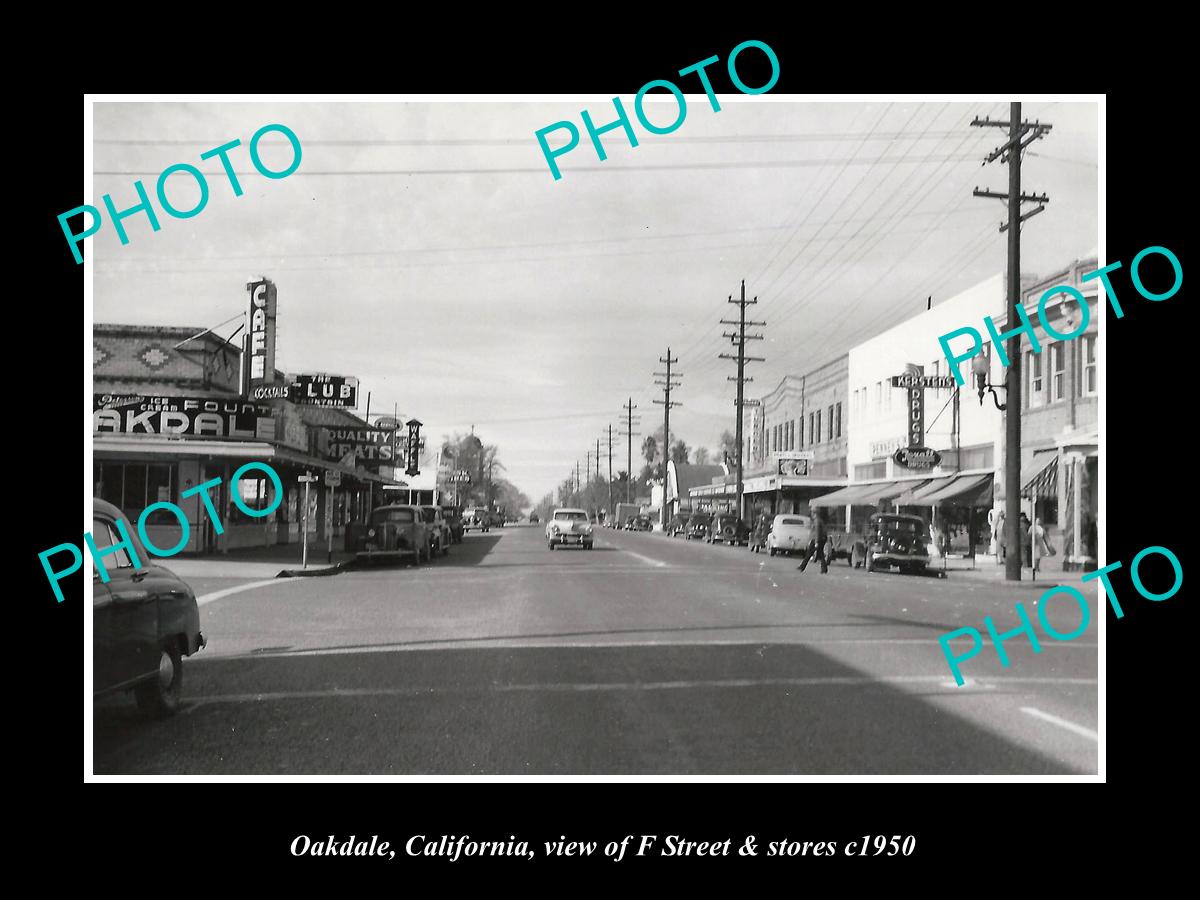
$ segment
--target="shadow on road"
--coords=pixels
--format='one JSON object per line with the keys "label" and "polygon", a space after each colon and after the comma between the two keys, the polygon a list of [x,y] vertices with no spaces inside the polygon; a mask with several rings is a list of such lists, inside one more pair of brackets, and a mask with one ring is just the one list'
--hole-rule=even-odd
{"label": "shadow on road", "polygon": [[[962,718],[945,708],[801,645],[765,644],[749,646],[559,647],[422,650],[312,656],[216,658],[189,664],[184,709],[172,719],[156,722],[137,719],[128,705],[97,706],[93,720],[96,773],[342,774],[465,773],[469,774],[714,773],[999,773],[1042,774],[1095,770],[1084,750],[1064,762]],[[928,692],[938,681],[930,676],[913,685]],[[980,693],[944,695],[978,704]]]}

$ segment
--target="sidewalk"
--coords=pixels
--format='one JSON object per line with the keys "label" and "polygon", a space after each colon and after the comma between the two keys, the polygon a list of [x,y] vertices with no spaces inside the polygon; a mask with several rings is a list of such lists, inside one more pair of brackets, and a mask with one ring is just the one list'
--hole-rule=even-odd
{"label": "sidewalk", "polygon": [[[277,577],[282,570],[301,570],[302,547],[299,543],[267,547],[247,548],[200,556],[177,556],[163,561],[165,565],[181,577],[216,577],[261,579]],[[327,545],[314,546],[310,543],[308,557],[308,571],[325,569],[330,565]],[[332,565],[354,560],[354,554],[335,549],[332,555]]]}
{"label": "sidewalk", "polygon": [[[965,577],[987,581],[1005,582],[1005,567],[1003,563],[998,563],[993,555],[979,555],[975,558],[973,569],[971,557],[961,558],[952,556],[944,560],[940,557],[932,557],[929,566],[930,571],[942,570],[944,563],[948,578],[960,579]],[[1079,583],[1083,571],[1063,571],[1061,555],[1038,559],[1038,569],[1036,573],[1029,567],[1022,567],[1021,584],[1031,583],[1048,587],[1055,585]]]}

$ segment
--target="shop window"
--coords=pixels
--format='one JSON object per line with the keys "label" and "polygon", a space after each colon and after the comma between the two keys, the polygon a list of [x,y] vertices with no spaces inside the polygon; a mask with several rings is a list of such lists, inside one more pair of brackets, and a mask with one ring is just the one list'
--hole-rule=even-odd
{"label": "shop window", "polygon": [[125,465],[124,492],[121,509],[133,519],[147,505],[146,498],[147,465],[131,463]]}
{"label": "shop window", "polygon": [[1077,358],[1082,360],[1083,376],[1076,378],[1079,385],[1078,392],[1080,396],[1095,396],[1097,388],[1096,355],[1096,334],[1082,336],[1077,351]]}
{"label": "shop window", "polygon": [[[259,479],[248,473],[240,479],[237,486],[243,504],[253,510],[262,510],[274,503],[273,487],[265,475]],[[273,521],[271,516],[252,517],[248,515],[235,503],[230,502],[229,511],[230,521],[236,524],[263,523]],[[314,498],[318,492],[314,491],[310,493]]]}
{"label": "shop window", "polygon": [[119,508],[122,508],[122,501],[124,482],[124,465],[108,463],[102,465],[99,475],[100,485],[97,494],[100,498]]}
{"label": "shop window", "polygon": [[1044,387],[1043,358],[1041,354],[1036,354],[1031,351],[1027,351],[1025,368],[1026,376],[1026,408],[1040,408],[1044,403]]}
{"label": "shop window", "polygon": [[174,502],[172,475],[173,467],[169,465],[148,465],[146,484],[146,506],[158,502]]}
{"label": "shop window", "polygon": [[1050,346],[1051,401],[1055,402],[1063,399],[1066,395],[1066,344],[1062,342],[1056,342]]}

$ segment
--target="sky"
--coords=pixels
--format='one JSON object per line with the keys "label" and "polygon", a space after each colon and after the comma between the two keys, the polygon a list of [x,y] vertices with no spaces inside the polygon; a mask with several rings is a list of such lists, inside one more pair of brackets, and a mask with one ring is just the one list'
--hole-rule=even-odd
{"label": "sky", "polygon": [[[632,397],[643,436],[662,424],[661,390],[653,384],[669,345],[682,381],[671,416],[672,436],[711,450],[736,426],[726,331],[743,278],[764,340],[754,343],[747,397],[766,394],[788,373],[802,373],[921,311],[1005,268],[1004,203],[971,196],[975,186],[1007,191],[1006,167],[981,160],[1005,139],[1001,129],[969,126],[975,116],[1007,119],[1007,101],[802,102],[799,98],[719,96],[719,113],[701,95],[688,95],[686,119],[671,135],[651,135],[633,118],[637,147],[618,128],[601,136],[608,158],[598,161],[578,113],[587,108],[598,126],[616,117],[610,97],[504,102],[100,102],[93,106],[94,206],[109,192],[118,211],[135,204],[139,177],[152,197],[159,172],[176,163],[192,163],[208,176],[209,204],[191,219],[172,219],[158,208],[159,232],[140,214],[124,220],[130,243],[122,247],[110,222],[86,242],[94,264],[94,322],[209,328],[246,312],[246,281],[263,274],[278,285],[277,367],[290,373],[327,372],[359,377],[361,416],[369,390],[373,412],[419,417],[431,438],[474,429],[486,443],[498,445],[509,479],[537,503],[600,443],[607,469],[607,426],[614,425],[613,470],[623,469],[622,404]],[[1022,116],[1054,124],[1023,159],[1023,190],[1051,195],[1046,210],[1022,228],[1022,270],[1046,275],[1098,247],[1096,104],[1031,101]],[[246,145],[261,125],[282,122],[299,136],[303,160],[294,175],[272,181],[254,170]],[[561,119],[576,123],[582,143],[558,159],[563,178],[553,179],[534,134]],[[243,143],[229,154],[245,193],[236,198],[218,160],[200,161],[200,154],[236,138]],[[259,145],[265,166],[282,170],[292,158],[287,139],[271,134]],[[199,192],[185,174],[167,181],[168,198],[180,209],[193,207]],[[678,113],[674,99],[646,103],[650,120],[665,125]]]}

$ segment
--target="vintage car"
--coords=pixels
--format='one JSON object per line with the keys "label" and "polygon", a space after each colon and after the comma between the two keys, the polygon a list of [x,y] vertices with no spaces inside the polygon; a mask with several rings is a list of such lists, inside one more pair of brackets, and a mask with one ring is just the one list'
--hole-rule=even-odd
{"label": "vintage car", "polygon": [[750,531],[749,527],[735,513],[719,513],[710,520],[705,540],[711,544],[721,542],[733,546],[748,544]]}
{"label": "vintage car", "polygon": [[95,498],[92,536],[98,550],[115,546],[124,540],[116,523],[121,522],[137,560],[123,547],[101,557],[107,582],[93,566],[93,654],[94,696],[100,696],[123,690],[132,690],[139,709],[151,716],[168,716],[179,708],[182,685],[182,657],[190,656],[207,644],[201,631],[197,600],[190,586],[168,569],[152,561],[132,524],[115,505]]}
{"label": "vintage car", "polygon": [[[928,527],[922,517],[911,515],[876,513],[870,517],[866,531],[854,548],[855,557],[861,556],[866,572],[895,567],[904,572],[924,573],[930,560],[927,544]],[[858,560],[854,558],[851,565],[856,565]]]}
{"label": "vintage car", "polygon": [[463,539],[464,530],[461,513],[457,507],[453,506],[441,506],[442,517],[450,529],[453,543],[461,543]]}
{"label": "vintage car", "polygon": [[686,531],[691,514],[684,511],[673,516],[664,530],[667,535],[671,537],[678,537]]}
{"label": "vintage car", "polygon": [[366,560],[381,558],[411,558],[413,562],[419,563],[431,559],[431,537],[420,507],[414,505],[391,504],[375,508],[371,513],[370,521],[366,530],[364,549],[358,552],[357,557]]}
{"label": "vintage car", "polygon": [[810,516],[801,514],[785,514],[774,516],[766,543],[769,555],[800,553],[806,552],[814,534],[813,523]]}
{"label": "vintage car", "polygon": [[653,519],[648,515],[640,514],[630,518],[627,528],[632,531],[651,531],[653,528]]}
{"label": "vintage car", "polygon": [[684,534],[685,540],[691,540],[696,539],[707,540],[709,523],[713,520],[710,512],[699,511],[701,512],[694,512],[690,517]]}
{"label": "vintage car", "polygon": [[505,526],[506,520],[504,513],[496,510],[493,510],[488,513],[489,517],[489,523],[491,527],[497,527],[501,528]]}
{"label": "vintage car", "polygon": [[537,513],[530,513],[529,518],[529,523],[532,525],[538,524],[541,521]]}
{"label": "vintage car", "polygon": [[478,507],[469,507],[463,511],[462,520],[464,532],[468,532],[473,529],[477,529],[481,531],[486,532],[490,530],[491,524],[490,514],[486,508]]}
{"label": "vintage car", "polygon": [[448,555],[450,546],[453,541],[452,529],[443,516],[441,507],[429,505],[420,506],[423,520],[429,533],[431,556],[440,555],[444,556]]}
{"label": "vintage car", "polygon": [[555,510],[551,519],[547,524],[545,532],[549,549],[553,551],[557,546],[574,545],[590,550],[593,546],[593,527],[589,521],[587,512],[582,509],[563,508]]}

